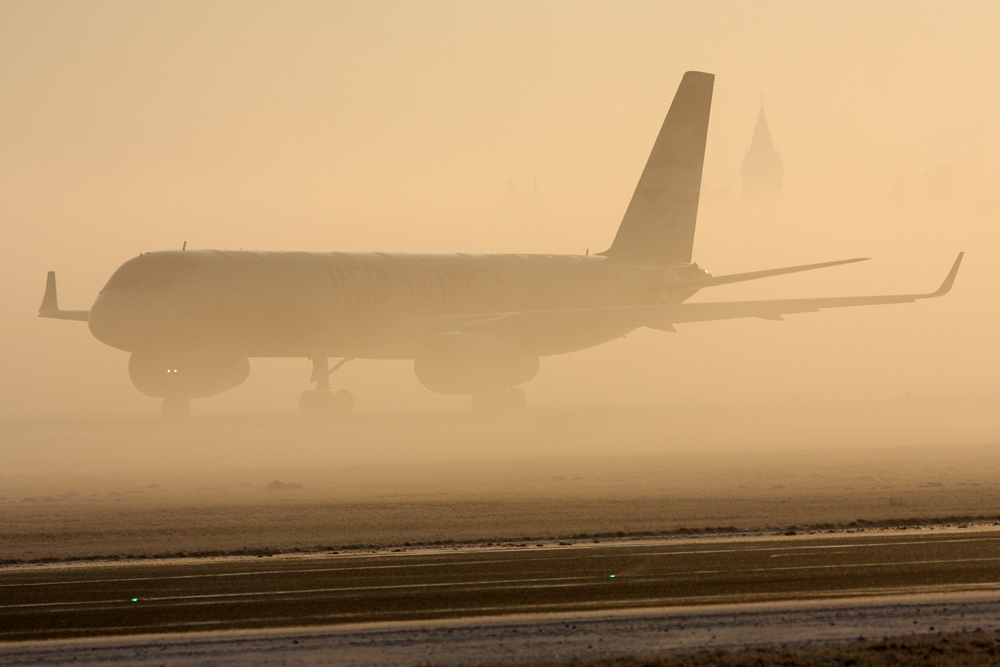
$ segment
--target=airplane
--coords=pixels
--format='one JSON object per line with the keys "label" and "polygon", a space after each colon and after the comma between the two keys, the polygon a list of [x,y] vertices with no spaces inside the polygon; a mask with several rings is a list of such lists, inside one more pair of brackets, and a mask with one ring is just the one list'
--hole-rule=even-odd
{"label": "airplane", "polygon": [[783,316],[832,308],[912,302],[944,295],[952,288],[963,256],[960,252],[940,287],[931,293],[686,303],[704,288],[864,261],[858,258],[715,276],[691,261],[714,80],[713,73],[685,72],[610,248],[594,255],[357,253],[353,252],[277,252],[185,249],[142,253],[119,266],[88,311],[59,309],[54,272],[49,272],[39,317],[85,321],[98,341],[130,353],[128,371],[135,388],[161,400],[165,417],[187,417],[191,401],[235,388],[248,378],[250,358],[306,358],[312,361],[311,385],[300,397],[300,409],[305,415],[350,413],[355,402],[349,390],[331,391],[330,375],[354,358],[410,360],[419,383],[434,393],[470,396],[474,412],[501,415],[525,409],[524,385],[538,374],[540,357],[568,353],[609,342],[642,327],[670,332],[685,323],[740,318],[782,320]]}

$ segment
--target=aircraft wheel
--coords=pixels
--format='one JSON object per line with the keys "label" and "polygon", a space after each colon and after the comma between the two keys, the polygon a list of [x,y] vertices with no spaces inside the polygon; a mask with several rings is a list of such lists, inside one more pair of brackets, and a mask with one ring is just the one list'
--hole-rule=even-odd
{"label": "aircraft wheel", "polygon": [[316,416],[321,410],[323,401],[321,396],[317,391],[307,390],[301,394],[299,403],[301,411],[304,416]]}
{"label": "aircraft wheel", "polygon": [[168,419],[180,420],[189,416],[190,412],[190,404],[187,398],[180,397],[172,397],[164,399],[162,407],[162,415]]}
{"label": "aircraft wheel", "polygon": [[319,398],[319,404],[318,413],[324,415],[329,415],[335,412],[335,396],[330,390],[317,390],[317,394]]}
{"label": "aircraft wheel", "polygon": [[333,410],[334,414],[345,417],[349,415],[353,412],[354,404],[354,398],[352,393],[345,389],[337,391],[333,396]]}

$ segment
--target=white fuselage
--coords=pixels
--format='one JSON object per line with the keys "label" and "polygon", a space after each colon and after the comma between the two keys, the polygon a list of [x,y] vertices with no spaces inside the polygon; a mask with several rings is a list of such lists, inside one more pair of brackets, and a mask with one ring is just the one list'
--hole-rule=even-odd
{"label": "white fuselage", "polygon": [[[126,262],[113,275],[90,310],[89,326],[96,338],[113,347],[132,352],[220,353],[249,357],[294,357],[339,356],[357,358],[409,359],[422,339],[454,328],[463,318],[482,319],[483,314],[561,310],[683,301],[694,292],[675,289],[682,280],[708,275],[688,264],[641,266],[615,264],[600,256],[264,252],[199,250],[146,253]],[[538,351],[541,355],[580,350],[579,341],[565,347]]]}

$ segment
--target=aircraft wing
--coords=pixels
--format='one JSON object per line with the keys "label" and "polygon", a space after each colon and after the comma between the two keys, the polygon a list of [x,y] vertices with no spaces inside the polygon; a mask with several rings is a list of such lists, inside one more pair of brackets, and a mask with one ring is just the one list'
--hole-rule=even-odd
{"label": "aircraft wing", "polygon": [[806,265],[802,265],[742,273],[685,280],[663,287],[668,292],[682,292],[707,287],[746,281],[795,273],[865,261],[871,258],[853,258],[842,260],[832,261]]}
{"label": "aircraft wing", "polygon": [[596,339],[611,340],[643,326],[666,331],[674,331],[674,325],[705,321],[754,317],[779,321],[786,315],[833,308],[913,302],[917,300],[942,296],[952,289],[964,253],[960,253],[940,287],[931,293],[722,302],[689,303],[521,312],[508,313],[469,322],[457,327],[457,331],[481,335],[497,336],[542,355],[575,350],[597,344]]}

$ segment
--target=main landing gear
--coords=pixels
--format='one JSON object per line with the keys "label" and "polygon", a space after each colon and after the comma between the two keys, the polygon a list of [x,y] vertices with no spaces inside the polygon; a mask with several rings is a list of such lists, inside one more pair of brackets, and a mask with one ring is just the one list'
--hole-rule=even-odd
{"label": "main landing gear", "polygon": [[480,391],[471,395],[471,404],[473,412],[480,415],[498,416],[520,414],[524,412],[526,404],[525,394],[522,389],[515,387],[506,391],[500,389]]}
{"label": "main landing gear", "polygon": [[354,405],[354,398],[350,391],[342,389],[336,392],[330,390],[329,376],[352,359],[344,358],[331,369],[328,364],[328,357],[312,357],[313,369],[310,381],[316,383],[316,389],[304,391],[300,398],[300,409],[304,416],[329,415],[345,417],[352,413]]}

